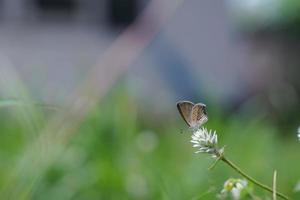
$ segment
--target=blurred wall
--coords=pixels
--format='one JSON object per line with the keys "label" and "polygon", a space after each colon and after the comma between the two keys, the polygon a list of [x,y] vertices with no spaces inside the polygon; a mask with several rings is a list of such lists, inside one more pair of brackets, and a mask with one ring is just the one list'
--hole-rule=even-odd
{"label": "blurred wall", "polygon": [[[269,103],[272,111],[275,104],[281,111],[285,107],[292,109],[299,105],[299,90],[294,88],[299,85],[296,68],[298,61],[297,54],[298,50],[297,43],[289,42],[284,33],[278,38],[271,30],[263,38],[259,32],[248,33],[239,29],[235,24],[227,2],[206,0],[202,1],[190,0],[185,2],[176,11],[173,17],[154,39],[151,44],[136,62],[132,64],[133,68],[128,74],[128,85],[140,98],[142,102],[147,102],[161,111],[171,109],[176,101],[182,99],[189,99],[195,101],[214,102],[225,107],[238,107],[248,100],[260,94],[264,100]],[[44,101],[59,102],[83,79],[88,70],[95,66],[99,58],[127,25],[134,21],[136,15],[141,12],[143,7],[147,5],[147,1],[123,0],[104,1],[88,0],[66,0],[62,1],[38,0],[1,0],[2,10],[0,18],[0,52],[17,69],[25,83],[33,92],[36,97]],[[149,22],[155,23],[155,18],[159,16],[160,8],[156,7]],[[291,97],[291,103],[283,98],[282,91],[288,91]],[[146,28],[151,28],[151,24],[143,24]],[[279,80],[286,80],[277,87]]]}

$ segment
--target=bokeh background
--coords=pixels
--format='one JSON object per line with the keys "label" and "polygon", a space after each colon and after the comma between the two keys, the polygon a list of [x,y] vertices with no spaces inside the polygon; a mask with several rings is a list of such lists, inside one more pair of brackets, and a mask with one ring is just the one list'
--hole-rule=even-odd
{"label": "bokeh background", "polygon": [[[300,180],[300,143],[296,136],[300,121],[300,3],[295,0],[247,0],[243,1],[231,0],[224,1],[198,0],[0,0],[0,199],[41,199],[45,200],[90,199],[215,199],[228,178],[241,178],[237,173],[220,162],[212,172],[207,170],[213,161],[208,155],[194,154],[190,139],[190,132],[176,110],[176,102],[180,100],[202,102],[207,105],[209,120],[205,127],[218,131],[220,147],[226,145],[226,154],[245,171],[268,185],[272,185],[273,170],[277,170],[278,176],[277,187],[293,199],[300,198],[299,188]],[[254,186],[254,193],[264,199],[271,198],[269,194]]]}

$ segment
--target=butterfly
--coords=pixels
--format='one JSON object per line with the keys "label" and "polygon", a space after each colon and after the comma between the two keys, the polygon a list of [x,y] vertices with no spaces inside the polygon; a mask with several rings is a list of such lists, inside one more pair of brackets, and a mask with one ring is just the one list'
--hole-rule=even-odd
{"label": "butterfly", "polygon": [[177,108],[180,114],[189,127],[193,129],[197,129],[198,128],[208,121],[208,118],[206,110],[206,105],[202,103],[199,103],[195,104],[189,101],[181,101],[177,102]]}

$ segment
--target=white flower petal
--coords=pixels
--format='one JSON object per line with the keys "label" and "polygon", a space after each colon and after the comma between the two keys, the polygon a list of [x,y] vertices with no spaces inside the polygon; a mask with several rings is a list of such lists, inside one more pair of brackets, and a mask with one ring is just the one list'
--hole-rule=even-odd
{"label": "white flower petal", "polygon": [[200,153],[200,152],[204,153],[215,154],[217,151],[218,153],[217,145],[218,139],[216,131],[208,130],[206,128],[202,127],[194,131],[190,141],[193,145],[193,147],[198,148],[198,151],[195,153]]}

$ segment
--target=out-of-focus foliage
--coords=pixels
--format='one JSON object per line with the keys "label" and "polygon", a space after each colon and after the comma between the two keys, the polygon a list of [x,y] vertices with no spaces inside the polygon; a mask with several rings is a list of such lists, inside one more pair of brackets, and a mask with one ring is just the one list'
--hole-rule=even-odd
{"label": "out-of-focus foliage", "polygon": [[248,30],[267,29],[286,29],[295,30],[299,31],[300,17],[299,10],[300,12],[300,5],[299,1],[295,0],[290,0],[286,1],[282,0],[260,0],[262,1],[254,0],[248,0],[244,1],[230,0],[229,4],[231,8],[233,16],[237,22],[239,26],[240,26]]}
{"label": "out-of-focus foliage", "polygon": [[[12,108],[1,108],[0,113],[1,118],[0,123],[0,184],[1,194],[12,195],[6,192],[20,193],[24,191],[23,199],[63,200],[74,199],[216,199],[216,195],[221,191],[224,183],[230,177],[239,178],[239,175],[220,162],[213,171],[206,170],[213,161],[208,155],[194,154],[188,131],[180,131],[184,126],[182,121],[168,120],[160,126],[156,126],[147,121],[134,99],[127,94],[124,89],[117,89],[102,101],[86,118],[78,130],[63,147],[65,149],[47,167],[44,173],[31,182],[30,174],[24,174],[28,169],[20,169],[21,177],[16,177],[27,183],[15,188],[10,184],[14,182],[10,175],[16,167],[27,147],[31,146],[36,136],[32,136],[14,113],[20,107]],[[273,169],[277,169],[278,174],[277,189],[296,199],[300,197],[299,193],[293,193],[293,188],[300,179],[300,163],[299,154],[300,144],[296,137],[296,129],[294,136],[290,134],[279,134],[275,125],[260,118],[246,119],[237,114],[224,117],[218,109],[214,110],[208,108],[210,119],[206,126],[217,131],[219,135],[219,144],[226,145],[225,153],[232,160],[240,165],[247,172],[268,185],[272,184]],[[31,165],[24,165],[33,172],[40,168],[33,159]],[[260,197],[272,196],[254,187],[254,193]],[[55,146],[49,148],[47,152],[56,151]],[[42,152],[36,151],[37,156]],[[160,122],[165,119],[156,119]]]}

